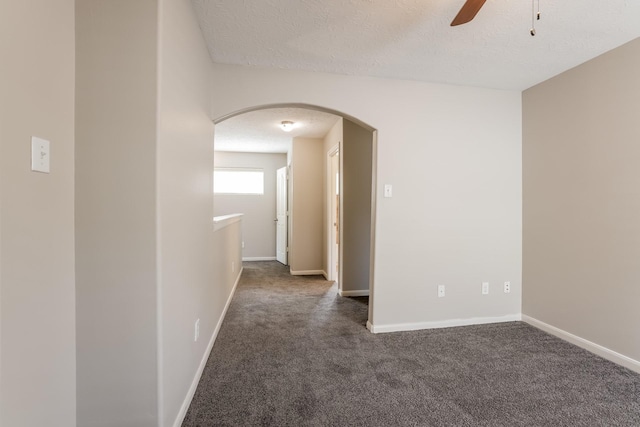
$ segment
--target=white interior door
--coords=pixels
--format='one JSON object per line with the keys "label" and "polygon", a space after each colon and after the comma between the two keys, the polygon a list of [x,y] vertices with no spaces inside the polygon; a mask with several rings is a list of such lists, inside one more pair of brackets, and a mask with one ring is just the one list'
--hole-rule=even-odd
{"label": "white interior door", "polygon": [[288,229],[287,216],[287,167],[283,167],[277,170],[277,180],[276,199],[277,212],[276,223],[276,260],[285,265],[288,265],[287,248],[287,234]]}

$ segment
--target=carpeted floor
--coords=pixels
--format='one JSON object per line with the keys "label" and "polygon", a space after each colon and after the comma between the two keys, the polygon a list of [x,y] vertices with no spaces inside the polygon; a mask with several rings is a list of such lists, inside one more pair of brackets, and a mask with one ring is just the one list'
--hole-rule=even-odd
{"label": "carpeted floor", "polygon": [[183,426],[547,426],[640,426],[640,375],[623,368],[520,322],[374,335],[366,330],[367,298],[340,298],[333,287],[320,276],[290,276],[286,267],[274,262],[251,262],[244,265],[244,273],[219,334]]}

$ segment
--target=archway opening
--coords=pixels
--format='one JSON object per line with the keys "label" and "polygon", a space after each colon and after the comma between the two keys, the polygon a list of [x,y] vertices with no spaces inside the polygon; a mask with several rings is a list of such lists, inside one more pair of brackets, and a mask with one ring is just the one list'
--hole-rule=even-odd
{"label": "archway opening", "polygon": [[[296,103],[262,105],[232,112],[214,120],[216,127],[214,142],[215,152],[215,168],[234,167],[240,169],[263,169],[271,182],[273,166],[267,167],[238,160],[260,153],[269,157],[286,156],[286,167],[289,178],[288,185],[287,247],[289,257],[287,261],[291,274],[322,274],[329,280],[338,280],[338,293],[345,297],[369,297],[368,314],[369,322],[373,318],[374,280],[376,181],[376,130],[371,126],[343,112],[315,105]],[[246,241],[244,259],[253,260],[277,258],[277,245],[273,245],[275,253],[256,254]],[[229,214],[230,205],[222,206],[224,198],[214,197],[214,213]],[[337,181],[332,174],[332,155],[340,151],[338,170],[338,188],[333,188]],[[265,218],[272,214],[271,225],[279,223],[275,207],[271,212],[263,212],[263,225],[256,228],[264,231],[267,227]],[[278,127],[284,121],[294,121],[294,131],[287,133]],[[277,233],[274,229],[267,238],[277,242]],[[289,138],[289,144],[277,145],[282,138]],[[253,237],[245,236],[254,246]],[[335,273],[331,270],[336,264],[339,268]],[[339,243],[337,251],[333,246],[335,241]]]}

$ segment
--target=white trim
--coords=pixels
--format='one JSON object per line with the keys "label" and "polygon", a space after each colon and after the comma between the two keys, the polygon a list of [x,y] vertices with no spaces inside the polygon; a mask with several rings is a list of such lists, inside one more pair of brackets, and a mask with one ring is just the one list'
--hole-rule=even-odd
{"label": "white trim", "polygon": [[341,290],[339,291],[339,295],[343,297],[354,297],[369,296],[369,291],[368,289],[366,290],[353,290],[349,291]]}
{"label": "white trim", "polygon": [[372,131],[372,177],[371,188],[372,192],[371,197],[371,216],[370,239],[370,245],[369,284],[369,290],[368,321],[374,322],[374,311],[375,303],[374,299],[375,293],[375,281],[376,259],[376,240],[377,218],[378,192],[378,131],[374,129]]}
{"label": "white trim", "polygon": [[273,256],[271,257],[244,257],[243,256],[242,261],[254,262],[252,261],[275,261],[277,257]]}
{"label": "white trim", "polygon": [[451,319],[439,321],[409,323],[378,325],[374,325],[368,322],[367,328],[373,333],[379,333],[433,329],[475,325],[518,321],[522,320],[522,314],[512,314],[503,316],[459,319]]}
{"label": "white trim", "polygon": [[376,130],[368,124],[355,117],[338,110],[321,106],[314,104],[302,103],[296,102],[298,103],[277,103],[263,104],[241,109],[219,117],[213,120],[214,124],[218,124],[235,116],[254,111],[277,108],[299,108],[320,111],[340,116],[353,122],[370,131]]}
{"label": "white trim", "polygon": [[214,217],[213,220],[214,228],[214,232],[219,230],[241,220],[243,214],[239,213],[240,214],[234,214]]}
{"label": "white trim", "polygon": [[[335,186],[332,185],[333,179],[333,156],[339,154],[340,144],[343,138],[342,134],[337,144],[330,147],[326,153],[325,161],[326,189],[325,199],[326,203],[326,223],[325,223],[327,234],[325,238],[327,242],[327,266],[328,273],[324,275],[327,280],[333,281],[337,280],[336,275],[335,267],[338,262],[339,256],[339,252],[337,255],[338,259],[334,259],[333,255],[335,236],[333,228],[334,221],[333,220],[334,204]],[[338,163],[338,172],[341,177],[340,165]],[[336,122],[335,127],[338,122]]]}
{"label": "white trim", "polygon": [[333,281],[335,280],[330,280],[326,271],[323,270],[321,274],[325,277],[325,280],[329,281]]}
{"label": "white trim", "polygon": [[526,315],[522,315],[522,320],[530,325],[586,350],[603,358],[627,368],[640,374],[640,361],[636,360],[600,345],[587,340],[563,330]]}
{"label": "white trim", "polygon": [[322,270],[308,270],[298,271],[290,270],[290,274],[295,276],[296,275],[325,275],[326,273]]}
{"label": "white trim", "polygon": [[191,403],[212,349],[232,299],[234,295],[242,274],[244,268],[240,268],[239,272],[230,294],[207,347],[194,378],[183,403],[172,427],[181,427],[189,407]]}

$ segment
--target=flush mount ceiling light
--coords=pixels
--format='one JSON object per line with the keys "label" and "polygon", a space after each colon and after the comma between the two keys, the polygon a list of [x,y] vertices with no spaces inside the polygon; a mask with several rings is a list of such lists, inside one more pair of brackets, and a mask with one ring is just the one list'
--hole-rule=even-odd
{"label": "flush mount ceiling light", "polygon": [[283,131],[288,132],[292,131],[295,123],[291,121],[282,121],[280,125]]}

